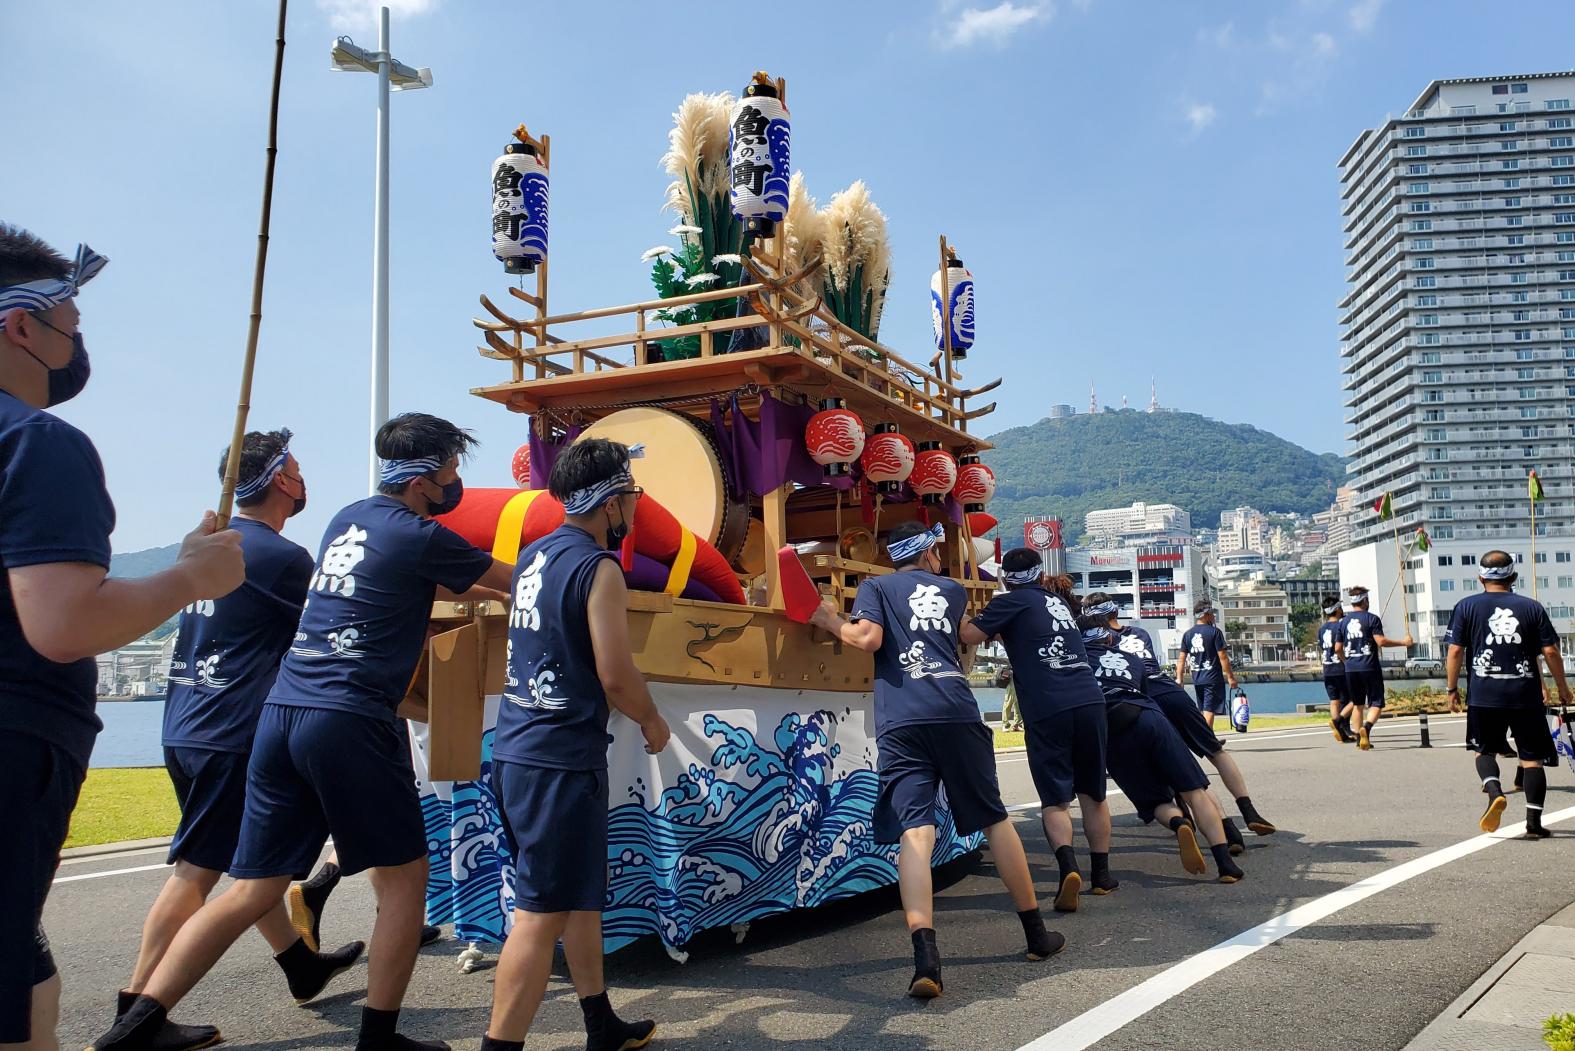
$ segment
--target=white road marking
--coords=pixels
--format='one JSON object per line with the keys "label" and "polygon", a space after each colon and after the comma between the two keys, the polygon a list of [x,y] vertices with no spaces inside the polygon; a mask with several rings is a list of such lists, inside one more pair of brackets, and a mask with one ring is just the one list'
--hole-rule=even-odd
{"label": "white road marking", "polygon": [[[1082,1051],[1202,981],[1274,943],[1367,898],[1419,876],[1519,835],[1519,829],[1500,829],[1424,855],[1364,879],[1274,917],[1169,968],[1080,1015],[1018,1049],[1022,1051]],[[1575,806],[1543,817],[1545,826],[1575,817]]]}
{"label": "white road marking", "polygon": [[167,854],[169,847],[166,845],[125,851],[114,851],[101,854],[61,859],[60,866],[100,863],[110,860],[133,857],[148,854],[160,853]]}
{"label": "white road marking", "polygon": [[58,877],[53,881],[53,885],[119,875],[150,871],[168,868],[164,863],[104,871],[72,876]]}

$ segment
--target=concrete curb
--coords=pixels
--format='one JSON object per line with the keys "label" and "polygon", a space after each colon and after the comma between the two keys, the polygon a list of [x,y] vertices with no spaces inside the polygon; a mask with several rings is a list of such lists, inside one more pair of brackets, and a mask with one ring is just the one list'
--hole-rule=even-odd
{"label": "concrete curb", "polygon": [[1552,1014],[1569,1010],[1575,1002],[1575,903],[1570,904],[1533,929],[1406,1046],[1405,1051],[1450,1051],[1489,1048],[1499,1051],[1547,1051],[1541,1035],[1543,1021]]}
{"label": "concrete curb", "polygon": [[172,837],[157,837],[63,849],[61,853],[62,859],[84,858],[115,854],[150,848],[167,847],[172,841]]}

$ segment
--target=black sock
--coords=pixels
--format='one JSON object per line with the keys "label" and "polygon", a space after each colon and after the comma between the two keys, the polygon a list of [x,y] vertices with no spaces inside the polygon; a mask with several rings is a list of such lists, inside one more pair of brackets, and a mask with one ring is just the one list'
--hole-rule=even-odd
{"label": "black sock", "polygon": [[523,1051],[524,1041],[507,1041],[494,1038],[489,1035],[483,1035],[480,1051]]}
{"label": "black sock", "polygon": [[1500,774],[1496,756],[1478,753],[1475,762],[1476,770],[1490,796],[1496,796],[1503,795],[1500,779]]}
{"label": "black sock", "polygon": [[1211,845],[1210,849],[1221,877],[1233,877],[1239,880],[1244,874],[1243,870],[1234,862],[1229,853],[1228,843],[1218,845]]}
{"label": "black sock", "polygon": [[934,928],[922,928],[911,932],[914,951],[915,965],[914,983],[923,978],[932,979],[938,986],[941,982],[941,968],[936,935]]}
{"label": "black sock", "polygon": [[319,953],[311,951],[303,939],[298,939],[289,948],[273,957],[286,976],[291,995],[298,1000],[309,1000],[318,995],[333,977],[355,963],[365,948],[365,942],[353,942],[332,953]]}
{"label": "black sock", "polygon": [[1119,882],[1112,876],[1109,867],[1109,853],[1090,852],[1092,886],[1097,890],[1107,892],[1114,890],[1119,886]]}
{"label": "black sock", "polygon": [[359,1044],[388,1041],[395,1035],[400,1010],[387,1011],[379,1010],[364,1006],[362,1012]]}
{"label": "black sock", "polygon": [[123,994],[132,996],[109,1032],[100,1037],[92,1046],[111,1049],[126,1048],[147,1048],[152,1046],[152,1040],[164,1026],[167,1020],[167,1010],[157,1001],[143,994]]}
{"label": "black sock", "polygon": [[1173,832],[1178,831],[1186,822],[1184,816],[1178,815],[1173,817],[1167,822],[1169,829]]}
{"label": "black sock", "polygon": [[1055,856],[1059,869],[1059,881],[1064,882],[1069,874],[1077,871],[1077,864],[1073,846],[1067,845],[1055,848]]}
{"label": "black sock", "polygon": [[1545,770],[1541,766],[1532,768],[1525,768],[1524,783],[1527,813],[1527,825],[1529,829],[1541,829],[1541,820],[1547,787]]}
{"label": "black sock", "polygon": [[318,889],[329,887],[338,882],[341,875],[340,867],[335,863],[330,861],[324,863],[313,876],[302,884],[303,888]]}

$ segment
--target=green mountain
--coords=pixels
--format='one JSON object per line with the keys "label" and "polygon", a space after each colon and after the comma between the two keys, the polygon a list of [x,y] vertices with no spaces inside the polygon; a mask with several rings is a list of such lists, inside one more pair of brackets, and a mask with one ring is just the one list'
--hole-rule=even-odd
{"label": "green mountain", "polygon": [[163,571],[173,565],[179,552],[179,543],[166,546],[130,552],[117,552],[113,554],[109,575],[113,577],[126,578],[136,578],[148,576]]}
{"label": "green mountain", "polygon": [[995,448],[982,456],[997,476],[997,491],[989,510],[1000,520],[1003,541],[1009,548],[1022,534],[1022,521],[1041,516],[1060,517],[1068,544],[1083,534],[1084,514],[1095,509],[1125,507],[1136,501],[1177,504],[1191,514],[1194,528],[1215,527],[1221,511],[1248,504],[1264,512],[1310,513],[1326,509],[1345,478],[1344,459],[1332,453],[1317,454],[1251,425],[1227,424],[1193,413],[1123,411],[1045,420],[990,436]]}

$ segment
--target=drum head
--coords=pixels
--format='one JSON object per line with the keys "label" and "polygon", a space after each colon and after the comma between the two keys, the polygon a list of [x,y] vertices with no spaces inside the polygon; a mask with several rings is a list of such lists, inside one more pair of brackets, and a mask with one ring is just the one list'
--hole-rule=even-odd
{"label": "drum head", "polygon": [[716,547],[730,562],[738,555],[748,523],[747,509],[728,497],[719,452],[707,428],[685,414],[652,407],[637,407],[617,411],[586,429],[579,438],[602,438],[628,445],[644,443],[645,457],[631,461],[634,482],[669,511],[681,524]]}

